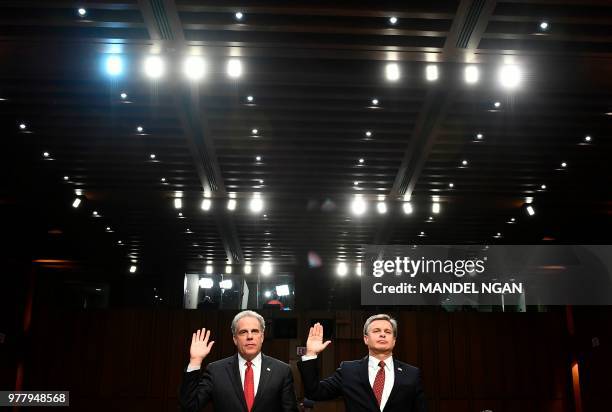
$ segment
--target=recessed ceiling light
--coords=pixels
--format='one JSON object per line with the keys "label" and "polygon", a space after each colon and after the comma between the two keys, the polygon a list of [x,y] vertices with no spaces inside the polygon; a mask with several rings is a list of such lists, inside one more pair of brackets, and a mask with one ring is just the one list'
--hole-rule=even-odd
{"label": "recessed ceiling light", "polygon": [[544,21],[542,21],[539,26],[542,31],[546,31],[549,27],[549,26],[548,22]]}
{"label": "recessed ceiling light", "polygon": [[195,81],[202,79],[204,77],[206,70],[206,63],[202,57],[198,56],[189,56],[184,63],[184,72],[188,79]]}
{"label": "recessed ceiling light", "polygon": [[361,196],[357,196],[352,202],[351,204],[351,208],[352,212],[356,215],[362,215],[367,209],[367,205],[364,200]]}
{"label": "recessed ceiling light", "polygon": [[440,203],[436,202],[435,201],[432,205],[432,213],[436,214],[440,213]]}
{"label": "recessed ceiling light", "polygon": [[50,156],[49,152],[43,152],[43,157],[48,158]]}
{"label": "recessed ceiling light", "polygon": [[511,222],[515,222],[517,220],[515,218],[511,218],[510,220]]}
{"label": "recessed ceiling light", "polygon": [[466,83],[470,84],[474,84],[478,82],[479,78],[479,68],[473,65],[469,65],[465,68],[464,75],[464,79]]}
{"label": "recessed ceiling light", "polygon": [[81,199],[80,198],[76,198],[73,202],[72,207],[74,208],[78,208],[81,202]]}
{"label": "recessed ceiling light", "polygon": [[364,159],[362,158],[360,158],[359,161],[360,164],[363,164],[364,163]]}
{"label": "recessed ceiling light", "polygon": [[242,64],[240,60],[236,59],[230,59],[227,64],[227,74],[232,78],[237,78],[241,76],[242,72]]}
{"label": "recessed ceiling light", "polygon": [[405,214],[412,214],[413,212],[413,208],[411,203],[409,202],[404,202],[403,206],[403,210]]}
{"label": "recessed ceiling light", "polygon": [[399,80],[400,76],[400,72],[399,65],[396,63],[388,63],[385,68],[385,75],[387,80],[390,81],[395,81]]}
{"label": "recessed ceiling light", "polygon": [[454,188],[454,183],[449,183],[448,187],[449,185],[449,188]]}
{"label": "recessed ceiling light", "polygon": [[585,136],[584,140],[587,142],[591,142],[592,139],[591,136],[587,135],[588,136]]}
{"label": "recessed ceiling light", "polygon": [[20,125],[19,123],[19,127],[21,130],[25,130],[27,127],[25,123],[21,123]]}
{"label": "recessed ceiling light", "polygon": [[62,178],[66,181],[69,180],[69,176],[65,176]]}
{"label": "recessed ceiling light", "polygon": [[256,156],[256,161],[259,162],[260,162],[262,158],[260,157],[262,156]]}
{"label": "recessed ceiling light", "polygon": [[202,200],[201,209],[205,211],[206,211],[210,210],[212,203],[210,199],[206,198]]}
{"label": "recessed ceiling light", "polygon": [[462,160],[461,164],[463,165],[461,166],[466,166],[468,165],[468,161],[466,160]]}
{"label": "recessed ceiling light", "polygon": [[242,12],[241,13],[240,11],[235,13],[235,18],[240,21],[241,20],[242,20],[244,16]]}
{"label": "recessed ceiling light", "polygon": [[179,212],[178,215],[179,217],[183,217],[183,213],[181,212]]}
{"label": "recessed ceiling light", "polygon": [[418,236],[420,237],[424,237],[426,236],[424,231],[421,231]]}
{"label": "recessed ceiling light", "polygon": [[336,269],[336,272],[338,276],[343,277],[348,273],[348,267],[346,263],[344,262],[339,262]]}
{"label": "recessed ceiling light", "polygon": [[106,231],[111,231],[111,227],[107,226],[106,229]]}
{"label": "recessed ceiling light", "polygon": [[548,187],[544,184],[542,184],[541,187],[542,190],[544,190]]}
{"label": "recessed ceiling light", "polygon": [[142,126],[138,126],[136,130],[137,130],[138,133],[142,133],[144,129],[143,128]]}
{"label": "recessed ceiling light", "polygon": [[499,108],[501,105],[502,104],[498,101],[496,101],[495,103],[494,101],[494,106],[495,108]]}
{"label": "recessed ceiling light", "polygon": [[145,59],[144,65],[144,69],[145,73],[149,78],[156,79],[162,77],[165,71],[165,64],[163,60],[160,56],[150,56]]}
{"label": "recessed ceiling light", "polygon": [[387,207],[385,202],[378,202],[377,205],[377,210],[379,214],[385,214],[387,211]]}
{"label": "recessed ceiling light", "polygon": [[504,88],[509,89],[514,89],[520,84],[522,75],[521,71],[519,67],[515,65],[503,65],[499,70],[498,78],[500,83]]}
{"label": "recessed ceiling light", "polygon": [[247,100],[248,102],[252,102],[254,101],[254,97],[252,95],[248,95],[250,96],[247,96]]}
{"label": "recessed ceiling light", "polygon": [[436,81],[439,77],[438,66],[436,65],[427,65],[426,68],[426,80],[429,81]]}
{"label": "recessed ceiling light", "polygon": [[166,182],[166,178],[164,177],[163,176],[160,180],[162,181],[160,182]]}
{"label": "recessed ceiling light", "polygon": [[567,163],[566,162],[562,162],[561,165],[562,168],[566,168],[567,167]]}
{"label": "recessed ceiling light", "polygon": [[105,64],[105,68],[108,75],[113,76],[118,76],[122,74],[123,70],[123,62],[122,58],[118,55],[111,55],[106,58]]}
{"label": "recessed ceiling light", "polygon": [[264,204],[262,199],[258,196],[254,196],[251,200],[249,204],[249,206],[250,210],[254,213],[259,213],[263,210]]}
{"label": "recessed ceiling light", "polygon": [[156,155],[154,154],[150,154],[150,158],[153,159],[157,158],[156,157]]}
{"label": "recessed ceiling light", "polygon": [[370,131],[366,131],[365,134],[366,137],[370,137],[372,136],[372,132]]}
{"label": "recessed ceiling light", "polygon": [[180,198],[175,198],[174,201],[174,205],[175,209],[181,209],[182,207],[182,199]]}
{"label": "recessed ceiling light", "polygon": [[227,205],[227,209],[231,211],[235,210],[237,204],[235,199],[229,199]]}
{"label": "recessed ceiling light", "polygon": [[379,104],[379,100],[377,98],[373,98],[375,99],[372,99],[371,104],[375,106]]}
{"label": "recessed ceiling light", "polygon": [[263,184],[264,182],[263,178],[262,180],[261,178],[259,181],[260,184]]}
{"label": "recessed ceiling light", "polygon": [[251,132],[253,135],[257,135],[258,133],[258,129],[254,128],[254,130],[253,128]]}
{"label": "recessed ceiling light", "polygon": [[80,17],[82,17],[86,16],[87,12],[88,11],[84,8],[78,8],[77,12]]}
{"label": "recessed ceiling light", "polygon": [[529,215],[529,216],[533,216],[535,213],[535,211],[532,205],[528,205],[526,208],[526,210]]}
{"label": "recessed ceiling light", "polygon": [[117,243],[121,245],[122,244],[123,244],[122,240],[118,240]]}
{"label": "recessed ceiling light", "polygon": [[123,92],[120,95],[121,99],[125,100],[128,96],[127,93]]}
{"label": "recessed ceiling light", "polygon": [[354,186],[358,186],[359,182],[358,181],[354,181]]}
{"label": "recessed ceiling light", "polygon": [[389,19],[389,23],[393,25],[395,25],[396,24],[398,20],[397,17],[393,16],[392,15]]}
{"label": "recessed ceiling light", "polygon": [[477,139],[479,140],[483,139],[483,135],[482,133],[478,133],[476,136]]}

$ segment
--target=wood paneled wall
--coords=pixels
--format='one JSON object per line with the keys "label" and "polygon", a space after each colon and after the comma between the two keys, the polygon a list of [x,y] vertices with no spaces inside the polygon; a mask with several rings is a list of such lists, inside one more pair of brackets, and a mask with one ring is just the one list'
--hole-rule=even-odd
{"label": "wood paneled wall", "polygon": [[[104,411],[178,411],[177,394],[182,372],[188,360],[188,346],[192,332],[201,326],[212,329],[216,342],[210,361],[234,354],[230,330],[231,319],[236,312],[121,310],[94,312],[36,312],[25,372],[26,390],[71,390],[71,410]],[[398,312],[399,332],[395,356],[422,369],[424,383],[430,412],[478,412],[487,409],[497,412],[573,411],[569,346],[564,313],[476,313]],[[336,331],[332,346],[321,356],[322,374],[331,374],[340,361],[362,357],[366,354],[362,338],[363,321],[370,313],[359,311],[262,313],[266,318],[293,317],[298,319],[298,339],[274,339],[268,336],[264,344],[264,352],[294,365],[296,360],[296,346],[304,345],[310,319],[335,319]],[[317,404],[316,411],[344,411],[342,401]],[[301,397],[299,377],[296,373],[296,387]]]}

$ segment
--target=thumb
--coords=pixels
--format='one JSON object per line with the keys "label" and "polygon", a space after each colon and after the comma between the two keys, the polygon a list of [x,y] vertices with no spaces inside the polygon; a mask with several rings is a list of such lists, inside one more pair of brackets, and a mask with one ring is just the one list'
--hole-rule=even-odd
{"label": "thumb", "polygon": [[213,341],[209,342],[209,343],[207,347],[209,350],[213,348],[212,347],[215,342],[216,341]]}
{"label": "thumb", "polygon": [[327,340],[329,341],[324,342],[323,347],[324,350],[330,343],[331,345],[331,340]]}

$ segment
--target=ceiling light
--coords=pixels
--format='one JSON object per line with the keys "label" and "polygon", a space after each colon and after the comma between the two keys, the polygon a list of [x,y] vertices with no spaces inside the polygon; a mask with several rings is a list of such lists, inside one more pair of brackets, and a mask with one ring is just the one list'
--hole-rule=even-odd
{"label": "ceiling light", "polygon": [[241,76],[242,72],[242,64],[240,60],[236,59],[230,59],[227,64],[227,74],[232,78],[237,78]]}
{"label": "ceiling light", "polygon": [[400,72],[399,65],[396,63],[388,63],[385,68],[385,72],[386,78],[389,81],[395,81],[399,80],[400,76]]}
{"label": "ceiling light", "polygon": [[587,135],[586,137],[585,135],[585,139],[584,137],[585,142],[591,142],[592,139],[591,136]]}
{"label": "ceiling light", "polygon": [[25,123],[23,123],[19,124],[20,131],[21,130],[25,130],[27,127]]}
{"label": "ceiling light", "polygon": [[561,165],[562,168],[566,168],[567,167],[567,163],[566,162],[562,162]]}
{"label": "ceiling light", "polygon": [[359,161],[360,164],[363,164],[364,163],[364,159],[362,158],[360,158]]}
{"label": "ceiling light", "polygon": [[206,69],[206,65],[204,59],[198,56],[191,56],[186,58],[184,64],[184,73],[190,80],[195,81],[202,79],[204,77]]}
{"label": "ceiling light", "polygon": [[43,152],[43,157],[48,158],[50,156],[49,152]]}
{"label": "ceiling light", "polygon": [[250,263],[248,261],[244,266],[244,274],[251,274],[252,270],[252,267]]}
{"label": "ceiling light", "polygon": [[266,298],[270,298],[272,295],[270,291],[266,291],[265,290],[264,295]]}
{"label": "ceiling light", "polygon": [[232,266],[230,265],[226,265],[225,269],[225,273],[227,274],[231,274],[232,272]]}
{"label": "ceiling light", "polygon": [[182,207],[182,199],[180,198],[175,198],[174,201],[174,205],[175,209],[181,209]]}
{"label": "ceiling light", "polygon": [[344,262],[339,262],[336,269],[336,272],[338,276],[343,277],[348,273],[348,267],[346,263]]}
{"label": "ceiling light", "polygon": [[180,213],[179,211],[178,216],[182,218],[183,217],[183,213],[181,211]]}
{"label": "ceiling light", "polygon": [[138,133],[142,133],[144,129],[143,128],[142,126],[138,126],[136,129]]}
{"label": "ceiling light", "polygon": [[409,202],[404,202],[403,206],[403,210],[405,214],[412,214],[413,210],[412,204]]}
{"label": "ceiling light", "polygon": [[150,154],[150,158],[153,159],[157,158],[156,157],[156,155],[154,154]]}
{"label": "ceiling light", "polygon": [[542,21],[539,26],[542,31],[546,31],[549,27],[549,26],[548,22],[544,21]]}
{"label": "ceiling light", "polygon": [[280,285],[276,286],[276,294],[280,297],[284,296],[288,296],[290,294],[289,287],[287,284],[283,284],[285,285]]}
{"label": "ceiling light", "polygon": [[435,203],[432,204],[432,213],[437,214],[440,212],[440,203],[435,202]]}
{"label": "ceiling light", "polygon": [[145,59],[144,67],[144,71],[146,75],[150,78],[155,79],[159,78],[163,75],[165,70],[165,66],[164,62],[161,57],[157,56],[150,56]]}
{"label": "ceiling light", "polygon": [[122,74],[123,70],[123,61],[121,57],[117,55],[111,55],[106,58],[105,63],[105,68],[108,75],[113,76],[117,76]]}
{"label": "ceiling light", "polygon": [[479,78],[479,68],[473,65],[469,65],[465,67],[464,76],[465,82],[469,84],[474,84],[478,82]]}
{"label": "ceiling light", "polygon": [[229,199],[227,205],[227,209],[231,211],[234,211],[236,208],[237,203],[235,199]]}
{"label": "ceiling light", "polygon": [[247,100],[248,102],[252,102],[254,101],[254,97],[252,95],[248,95],[250,96],[247,96]]}
{"label": "ceiling light", "polygon": [[261,156],[256,156],[256,161],[259,162],[261,161]]}
{"label": "ceiling light", "polygon": [[507,89],[514,89],[520,84],[522,75],[521,71],[519,67],[515,65],[503,65],[499,70],[499,81],[502,86]]}
{"label": "ceiling light", "polygon": [[78,208],[81,202],[81,199],[80,198],[76,198],[73,202],[72,207],[74,208]]}
{"label": "ceiling light", "polygon": [[107,232],[110,232],[111,231],[111,227],[107,226],[106,229]]}
{"label": "ceiling light", "polygon": [[468,161],[466,160],[462,160],[461,164],[463,165],[461,166],[466,166],[468,165]]}
{"label": "ceiling light", "polygon": [[242,20],[244,16],[242,12],[236,12],[235,14],[235,18],[238,20]]}
{"label": "ceiling light", "polygon": [[373,100],[372,98],[371,104],[375,106],[379,104],[379,100],[375,98]]}
{"label": "ceiling light", "polygon": [[479,133],[476,135],[476,139],[481,140],[483,139],[483,134]]}
{"label": "ceiling light", "polygon": [[120,95],[121,99],[125,100],[128,96],[127,93],[123,92]]}
{"label": "ceiling light", "polygon": [[82,17],[86,16],[87,12],[88,11],[84,8],[78,8],[77,12],[80,17]]}
{"label": "ceiling light", "polygon": [[544,190],[548,187],[544,184],[542,184],[541,187],[542,190]]}
{"label": "ceiling light", "polygon": [[533,216],[535,213],[535,211],[532,205],[528,205],[526,208],[526,210],[529,215],[529,216]]}
{"label": "ceiling light", "polygon": [[209,289],[213,287],[214,283],[213,279],[209,278],[200,278],[198,284],[199,282],[199,287],[203,289]]}
{"label": "ceiling light", "polygon": [[201,206],[201,209],[205,211],[206,211],[210,210],[211,206],[211,202],[212,203],[210,199],[203,199]]}
{"label": "ceiling light", "polygon": [[351,207],[353,214],[357,215],[361,215],[366,212],[367,207],[366,203],[362,197],[361,196],[357,196],[352,202]]}
{"label": "ceiling light", "polygon": [[263,201],[260,196],[256,196],[254,195],[249,204],[250,210],[254,213],[260,213],[263,209],[264,206]]}
{"label": "ceiling light", "polygon": [[497,102],[494,102],[494,106],[495,108],[499,108],[501,107],[501,103],[499,101],[495,101]]}
{"label": "ceiling light", "polygon": [[82,189],[75,189],[75,194],[78,196],[82,196]]}
{"label": "ceiling light", "polygon": [[163,176],[160,180],[162,181],[160,182],[166,182],[166,178],[164,177]]}
{"label": "ceiling light", "polygon": [[454,183],[449,183],[449,188],[454,188]]}
{"label": "ceiling light", "polygon": [[260,267],[260,273],[265,276],[269,276],[272,272],[272,265],[270,262],[266,261],[262,263]]}
{"label": "ceiling light", "polygon": [[424,231],[421,231],[418,236],[421,237],[425,237],[426,235]]}
{"label": "ceiling light", "polygon": [[212,274],[213,272],[213,267],[211,262],[207,262],[209,263],[205,266],[205,270],[206,274]]}
{"label": "ceiling light", "polygon": [[94,217],[98,217],[99,216],[97,211],[93,211],[92,214]]}
{"label": "ceiling light", "polygon": [[426,80],[429,81],[435,81],[437,80],[439,76],[438,67],[437,65],[427,65],[426,68]]}
{"label": "ceiling light", "polygon": [[231,279],[227,279],[220,282],[219,283],[220,288],[226,290],[231,289],[233,285],[233,283]]}
{"label": "ceiling light", "polygon": [[138,268],[134,265],[131,265],[129,271],[131,273],[135,273],[137,269]]}
{"label": "ceiling light", "polygon": [[384,214],[387,212],[387,208],[386,203],[382,202],[378,202],[377,205],[377,210],[379,214]]}
{"label": "ceiling light", "polygon": [[65,176],[62,178],[66,181],[69,180],[69,176]]}
{"label": "ceiling light", "polygon": [[123,244],[122,240],[118,240],[117,242],[120,246],[121,245]]}
{"label": "ceiling light", "polygon": [[362,274],[362,266],[360,262],[358,264],[357,262],[356,268],[356,272],[355,272],[357,276],[361,276]]}
{"label": "ceiling light", "polygon": [[389,23],[393,25],[395,25],[396,24],[398,20],[397,17],[393,16],[392,15],[389,19]]}

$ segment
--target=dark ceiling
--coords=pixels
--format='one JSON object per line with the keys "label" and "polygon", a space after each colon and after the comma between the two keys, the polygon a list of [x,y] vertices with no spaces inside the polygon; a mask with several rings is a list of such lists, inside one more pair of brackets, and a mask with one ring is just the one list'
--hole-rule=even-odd
{"label": "dark ceiling", "polygon": [[[355,1],[337,2],[136,0],[132,1],[0,1],[0,128],[3,139],[3,182],[0,203],[10,257],[88,274],[100,283],[139,279],[138,287],[160,286],[166,295],[180,295],[184,272],[203,272],[207,260],[220,272],[229,260],[239,278],[245,260],[254,264],[254,278],[263,259],[274,263],[274,273],[262,283],[291,282],[306,299],[336,300],[339,282],[357,282],[353,268],[366,244],[609,243],[612,165],[612,3],[608,1]],[[512,62],[524,72],[520,87],[512,93],[499,87],[496,76],[500,64]],[[195,85],[180,72],[183,59],[193,53],[205,57],[208,69],[205,78]],[[168,71],[160,80],[149,80],[140,69],[148,53],[163,56]],[[103,59],[115,53],[124,59],[125,72],[113,79],[103,71]],[[466,63],[476,64],[482,76],[478,84],[466,85],[462,76]],[[242,60],[243,76],[234,80],[225,74],[229,57]],[[385,64],[398,62],[402,76],[396,83],[385,80]],[[369,209],[359,217],[351,213],[351,202],[358,193]],[[347,280],[335,276],[335,264],[341,259],[352,265]],[[425,80],[425,65],[436,63],[441,77],[433,83]],[[256,214],[249,211],[249,200],[259,192],[265,209]],[[309,270],[307,253],[317,253],[323,266]],[[377,214],[378,197],[384,197],[388,213]],[[206,192],[213,206],[206,212],[200,206]],[[235,212],[225,207],[232,195],[238,200]],[[77,188],[82,191],[80,207],[72,208]],[[413,214],[403,214],[405,199],[411,199]],[[531,200],[537,214],[529,217],[524,208]],[[174,209],[177,191],[182,196],[183,208]],[[432,201],[440,202],[441,213],[432,214]],[[136,274],[127,273],[132,259],[138,267]]]}

